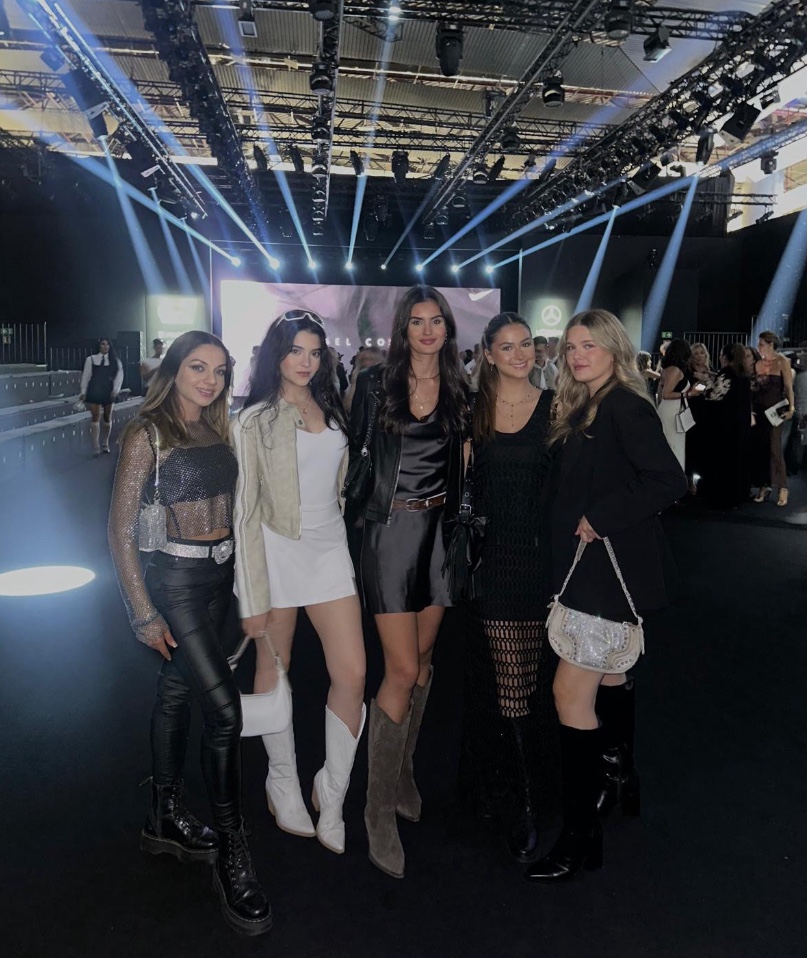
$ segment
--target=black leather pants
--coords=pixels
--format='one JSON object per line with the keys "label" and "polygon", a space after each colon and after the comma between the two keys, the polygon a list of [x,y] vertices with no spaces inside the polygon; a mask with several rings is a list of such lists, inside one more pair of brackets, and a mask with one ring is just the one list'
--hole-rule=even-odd
{"label": "black leather pants", "polygon": [[154,782],[161,786],[181,780],[189,731],[191,702],[196,700],[202,708],[204,720],[201,747],[201,765],[213,812],[215,826],[219,829],[237,829],[241,824],[240,767],[240,737],[242,722],[239,693],[221,644],[221,635],[232,595],[234,561],[232,557],[220,566],[212,559],[193,559],[176,557],[157,552],[150,558],[145,577],[148,590],[154,604],[167,623],[178,647],[170,650],[172,660],[164,662],[158,679],[157,696],[152,716],[151,737]]}

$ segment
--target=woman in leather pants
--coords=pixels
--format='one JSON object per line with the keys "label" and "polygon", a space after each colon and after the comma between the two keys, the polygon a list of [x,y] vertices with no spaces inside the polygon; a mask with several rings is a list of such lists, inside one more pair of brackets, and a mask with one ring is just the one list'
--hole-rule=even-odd
{"label": "woman in leather pants", "polygon": [[375,700],[371,702],[369,728],[369,776],[365,818],[372,862],[392,877],[404,877],[404,854],[396,825],[396,813],[413,822],[420,819],[421,799],[413,779],[413,756],[432,679],[431,655],[445,608],[452,603],[441,571],[444,559],[443,518],[446,499],[460,506],[467,397],[456,347],[456,326],[449,304],[435,288],[417,286],[407,291],[397,306],[386,363],[361,372],[351,410],[352,455],[358,455],[371,423],[372,490],[359,511],[364,523],[358,573],[365,607],[373,613],[384,653],[385,673]]}
{"label": "woman in leather pants", "polygon": [[[271,907],[257,880],[246,841],[241,805],[240,698],[220,640],[233,590],[232,513],[238,464],[228,444],[227,394],[231,377],[231,361],[220,340],[206,332],[183,333],[171,346],[152,383],[140,416],[125,429],[115,481],[109,524],[109,541],[122,593],[136,637],[163,657],[151,725],[152,769],[152,805],[140,838],[141,849],[155,855],[167,853],[186,863],[203,862],[214,864],[214,884],[224,916],[232,928],[249,935],[260,935],[272,927]],[[183,804],[182,776],[193,701],[203,709],[201,761],[216,832],[199,822]],[[141,567],[139,548],[151,553],[144,576]]]}

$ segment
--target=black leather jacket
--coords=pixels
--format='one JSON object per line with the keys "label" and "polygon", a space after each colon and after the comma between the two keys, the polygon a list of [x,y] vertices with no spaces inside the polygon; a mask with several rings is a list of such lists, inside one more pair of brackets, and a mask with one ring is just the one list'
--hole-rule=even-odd
{"label": "black leather jacket", "polygon": [[[402,436],[386,431],[376,425],[373,430],[370,446],[370,452],[373,470],[372,491],[363,506],[358,508],[358,516],[374,521],[389,524],[399,471],[402,451]],[[350,454],[351,459],[359,454],[366,437],[372,402],[376,415],[382,400],[382,365],[377,365],[362,371],[357,377],[356,388],[351,408],[350,429],[352,439]],[[449,461],[446,503],[444,507],[444,518],[457,515],[462,495],[463,471],[463,439],[457,432],[453,431],[449,438]]]}

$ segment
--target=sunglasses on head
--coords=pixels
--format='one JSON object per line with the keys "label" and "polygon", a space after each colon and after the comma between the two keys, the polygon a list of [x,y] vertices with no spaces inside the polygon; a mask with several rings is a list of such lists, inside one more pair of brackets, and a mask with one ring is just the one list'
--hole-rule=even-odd
{"label": "sunglasses on head", "polygon": [[314,323],[324,329],[324,323],[321,317],[311,311],[300,309],[293,309],[285,312],[278,316],[275,322],[287,321],[291,322],[298,321],[309,321]]}

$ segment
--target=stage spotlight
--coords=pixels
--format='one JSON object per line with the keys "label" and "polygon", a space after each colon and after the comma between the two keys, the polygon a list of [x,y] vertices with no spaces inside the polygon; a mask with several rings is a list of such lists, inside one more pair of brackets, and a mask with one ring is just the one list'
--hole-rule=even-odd
{"label": "stage spotlight", "polygon": [[319,218],[314,220],[313,219],[312,230],[312,235],[316,237],[322,237],[324,234],[324,221]]}
{"label": "stage spotlight", "polygon": [[504,151],[509,152],[518,150],[521,144],[521,139],[517,128],[514,124],[504,129],[501,138],[501,147]]}
{"label": "stage spotlight", "polygon": [[410,169],[408,152],[401,150],[397,150],[393,152],[391,159],[391,169],[395,180],[398,186],[403,186]]}
{"label": "stage spotlight", "polygon": [[309,259],[307,264],[309,269],[312,270],[316,270],[317,268],[317,263],[313,259]]}
{"label": "stage spotlight", "polygon": [[472,176],[472,181],[474,184],[481,185],[488,183],[489,179],[489,172],[484,162],[482,162],[475,167]]}
{"label": "stage spotlight", "polygon": [[672,151],[666,151],[661,154],[660,159],[660,163],[663,167],[667,167],[676,160],[676,154]]}
{"label": "stage spotlight", "polygon": [[315,20],[322,22],[330,21],[336,16],[337,4],[336,0],[309,0],[309,9],[312,16]]}
{"label": "stage spotlight", "polygon": [[565,100],[565,94],[562,77],[558,76],[543,82],[542,99],[545,106],[550,107],[557,107],[562,105]]}
{"label": "stage spotlight", "polygon": [[760,161],[761,171],[767,175],[773,174],[777,168],[777,152],[770,152],[761,156]]}
{"label": "stage spotlight", "polygon": [[435,224],[438,226],[447,226],[449,223],[449,216],[445,209],[443,209],[436,214],[435,219]]}
{"label": "stage spotlight", "polygon": [[441,180],[445,178],[449,166],[451,161],[450,154],[447,153],[439,160],[433,173],[433,178],[437,180]]}
{"label": "stage spotlight", "polygon": [[191,219],[195,220],[199,219],[200,214],[196,211],[191,211],[190,215]]}
{"label": "stage spotlight", "polygon": [[494,267],[490,264],[485,267],[485,274],[489,274],[493,273],[494,269]]}
{"label": "stage spotlight", "polygon": [[668,28],[662,25],[656,29],[654,33],[645,39],[644,44],[644,60],[648,62],[657,62],[666,56],[671,51],[671,47],[669,43],[670,32]]}
{"label": "stage spotlight", "polygon": [[451,270],[454,274],[455,273],[459,272],[460,268],[459,264],[454,264],[451,266]]}
{"label": "stage spotlight", "polygon": [[460,72],[460,61],[463,55],[463,28],[456,24],[443,22],[438,24],[436,31],[436,55],[439,61],[441,73],[448,78],[456,75]]}
{"label": "stage spotlight", "polygon": [[686,116],[678,110],[671,109],[668,114],[668,118],[678,131],[686,131],[691,124],[691,119]]}
{"label": "stage spotlight", "polygon": [[345,264],[345,269],[349,271],[352,271],[354,266],[353,262],[351,260],[347,260]]}
{"label": "stage spotlight", "polygon": [[256,144],[253,147],[253,155],[257,168],[261,172],[267,172],[268,168],[268,163],[267,158],[263,150]]}
{"label": "stage spotlight", "polygon": [[709,161],[714,148],[714,132],[711,130],[702,132],[700,136],[696,152],[696,162],[705,166]]}
{"label": "stage spotlight", "polygon": [[453,209],[462,210],[467,208],[467,199],[465,193],[461,190],[457,190],[450,200],[450,204]]}
{"label": "stage spotlight", "polygon": [[331,136],[330,121],[325,117],[315,116],[312,124],[311,135],[313,142],[320,144],[327,144]]}
{"label": "stage spotlight", "polygon": [[423,238],[426,240],[431,240],[435,238],[435,225],[433,221],[424,225],[423,230]]}
{"label": "stage spotlight", "polygon": [[773,209],[769,209],[756,219],[756,223],[764,223],[771,219],[774,214]]}
{"label": "stage spotlight", "polygon": [[66,60],[61,51],[55,47],[48,47],[40,54],[40,58],[52,71],[56,72],[65,64]]}
{"label": "stage spotlight", "polygon": [[257,31],[253,7],[253,0],[238,0],[238,21],[239,31],[242,37],[249,38],[257,38]]}
{"label": "stage spotlight", "polygon": [[302,154],[297,146],[293,144],[289,146],[286,152],[289,160],[297,173],[305,173],[305,165]]}
{"label": "stage spotlight", "polygon": [[505,156],[500,156],[494,163],[488,173],[488,182],[492,183],[492,182],[496,181],[502,172],[505,164]]}
{"label": "stage spotlight", "polygon": [[241,266],[242,262],[241,258],[237,256],[233,256],[230,260],[232,265],[237,268]]}
{"label": "stage spotlight", "polygon": [[[388,10],[388,16],[391,21],[395,21],[399,19],[401,15],[402,11],[400,4],[396,2],[391,2],[390,6]],[[386,266],[382,267],[386,269]]]}
{"label": "stage spotlight", "polygon": [[760,96],[760,101],[761,109],[765,110],[774,105],[780,103],[780,96],[778,90],[774,89]]}
{"label": "stage spotlight", "polygon": [[661,173],[661,168],[653,162],[645,166],[640,168],[635,174],[627,183],[628,187],[638,196],[644,194]]}
{"label": "stage spotlight", "polygon": [[626,39],[630,34],[633,28],[634,5],[633,0],[613,0],[604,20],[604,29],[609,39],[621,41]]}
{"label": "stage spotlight", "polygon": [[743,214],[743,209],[733,209],[728,212],[727,221],[729,222],[734,220],[739,217]]}
{"label": "stage spotlight", "polygon": [[749,134],[761,111],[747,103],[739,106],[721,128],[721,133],[725,140],[734,145],[740,144]]}
{"label": "stage spotlight", "polygon": [[382,263],[380,266],[381,271],[382,270],[386,270],[387,269],[387,265],[386,263]]}
{"label": "stage spotlight", "polygon": [[320,96],[330,94],[334,92],[334,75],[326,62],[317,61],[313,64],[309,82],[311,91]]}
{"label": "stage spotlight", "polygon": [[270,266],[273,270],[278,270],[281,265],[281,261],[277,258],[273,256],[268,256],[268,262]]}
{"label": "stage spotlight", "polygon": [[416,271],[420,273],[423,272],[424,268],[424,264],[422,263],[417,263],[415,266]]}
{"label": "stage spotlight", "polygon": [[351,149],[350,154],[350,161],[356,176],[360,177],[364,175],[364,164],[361,158],[357,152]]}

